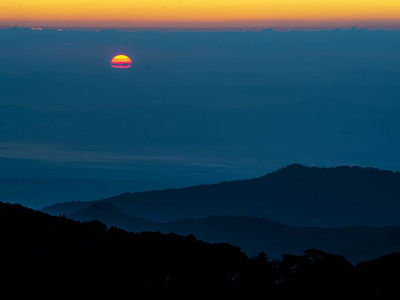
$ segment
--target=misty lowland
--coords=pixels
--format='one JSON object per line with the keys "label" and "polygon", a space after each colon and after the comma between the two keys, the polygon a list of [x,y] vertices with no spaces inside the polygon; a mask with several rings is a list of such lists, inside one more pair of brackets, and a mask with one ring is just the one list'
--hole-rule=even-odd
{"label": "misty lowland", "polygon": [[400,32],[357,28],[313,31],[278,31],[271,29],[255,31],[193,31],[54,29],[13,27],[0,30],[0,228],[1,290],[14,296],[135,298],[142,299],[221,299],[272,300],[301,299],[329,300],[400,299],[400,160]]}

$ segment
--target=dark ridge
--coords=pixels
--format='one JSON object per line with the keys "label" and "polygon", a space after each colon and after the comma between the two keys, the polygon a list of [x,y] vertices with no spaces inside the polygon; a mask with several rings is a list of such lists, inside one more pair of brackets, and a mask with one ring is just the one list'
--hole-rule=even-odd
{"label": "dark ridge", "polygon": [[398,299],[400,295],[397,272],[400,266],[400,254],[396,253],[371,261],[363,262],[354,266],[341,256],[310,248],[301,255],[284,254],[282,259],[269,261],[264,252],[250,259],[238,248],[225,243],[211,244],[197,240],[193,235],[184,236],[154,232],[130,233],[114,227],[109,228],[99,221],[83,222],[74,221],[63,217],[52,216],[17,205],[0,203],[0,238],[3,244],[0,249],[2,280],[0,284],[3,293],[17,298],[29,296],[53,297],[60,294],[69,297],[92,297],[121,298],[130,295],[142,299],[229,299],[270,300],[302,298],[312,300]]}
{"label": "dark ridge", "polygon": [[114,227],[108,228],[100,221],[80,222],[61,217],[52,216],[17,205],[0,203],[0,238],[2,242],[0,253],[2,260],[2,272],[5,276],[0,284],[3,291],[13,291],[18,294],[18,287],[30,290],[31,295],[38,293],[44,295],[63,292],[68,295],[116,296],[121,297],[133,292],[138,297],[170,299],[184,299],[196,289],[195,299],[199,299],[196,295],[204,297],[208,294],[226,295],[236,300],[241,293],[229,275],[238,273],[245,277],[249,275],[246,270],[252,263],[238,248],[227,244],[211,244],[199,241],[193,236],[182,237],[175,234],[164,235],[158,232],[129,233]]}
{"label": "dark ridge", "polygon": [[129,215],[125,213],[120,209],[109,203],[104,201],[105,202],[97,202],[76,212],[72,214],[68,215],[68,218],[79,221],[87,221],[98,220],[104,223],[109,226],[119,227],[119,228],[134,232],[149,231],[157,231],[157,227],[155,222],[149,221],[145,219]]}
{"label": "dark ridge", "polygon": [[[293,164],[257,178],[190,187],[179,189],[172,189],[135,193],[126,193],[103,200],[120,208],[127,214],[155,221],[165,221],[188,218],[202,218],[213,215],[226,215],[237,216],[244,215],[252,217],[267,218],[291,225],[304,226],[333,227],[358,226],[383,226],[400,225],[398,214],[400,207],[400,174],[396,172],[353,166],[343,166],[328,168],[308,167],[297,164]],[[68,210],[69,214],[82,208],[82,204],[69,203],[57,206],[46,207],[43,211],[56,215]]]}
{"label": "dark ridge", "polygon": [[400,227],[361,227],[325,228],[289,226],[263,218],[258,218],[243,216],[214,216],[198,219],[191,218],[165,222],[153,222],[148,220],[127,215],[123,211],[108,203],[101,202],[72,214],[69,218],[82,221],[99,220],[110,226],[118,227],[128,231],[138,232],[145,231],[159,231],[166,234],[175,233],[182,235],[192,234],[205,241],[214,243],[225,242],[239,247],[248,255],[252,256],[262,252],[268,253],[271,258],[279,258],[285,253],[300,255],[307,249],[314,248],[343,255],[352,262],[358,262],[362,260],[377,258],[385,254],[400,251],[400,244],[387,248],[387,243],[375,251],[365,253],[361,256],[357,256],[358,251],[348,252],[348,248],[355,247],[364,242],[386,235],[395,233],[400,230]]}
{"label": "dark ridge", "polygon": [[380,235],[361,242],[352,247],[348,247],[342,250],[342,254],[347,258],[357,263],[367,260],[371,260],[372,258],[376,258],[396,252],[400,252],[400,230],[393,230],[395,231],[385,233]]}

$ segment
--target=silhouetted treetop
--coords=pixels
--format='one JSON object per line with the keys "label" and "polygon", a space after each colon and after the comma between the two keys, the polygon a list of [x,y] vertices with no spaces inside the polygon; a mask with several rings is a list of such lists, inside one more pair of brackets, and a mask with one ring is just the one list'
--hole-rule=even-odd
{"label": "silhouetted treetop", "polygon": [[399,295],[398,288],[400,261],[399,253],[385,256],[380,259],[361,263],[354,267],[343,257],[312,248],[299,256],[287,254],[280,260],[269,261],[265,252],[249,259],[239,248],[224,243],[212,244],[201,241],[192,235],[184,236],[154,232],[131,233],[115,227],[109,228],[99,221],[83,222],[74,221],[64,217],[52,216],[17,205],[0,203],[0,252],[2,280],[0,286],[4,293],[12,292],[16,298],[25,293],[32,297],[38,295],[47,297],[62,294],[66,296],[109,297],[117,298],[128,296],[150,299],[290,299],[294,298],[339,300],[384,299],[397,299]]}

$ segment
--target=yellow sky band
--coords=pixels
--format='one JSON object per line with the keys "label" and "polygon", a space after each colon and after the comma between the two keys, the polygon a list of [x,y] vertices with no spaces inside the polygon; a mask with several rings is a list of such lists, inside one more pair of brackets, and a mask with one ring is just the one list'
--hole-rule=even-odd
{"label": "yellow sky band", "polygon": [[45,24],[55,23],[59,21],[79,25],[98,24],[102,22],[106,24],[119,23],[126,25],[133,25],[141,23],[174,22],[213,22],[236,21],[269,20],[325,21],[330,20],[357,20],[396,21],[400,20],[400,0],[282,0],[145,0],[141,1],[129,0],[110,1],[100,0],[0,0],[0,26],[10,22],[41,22]]}

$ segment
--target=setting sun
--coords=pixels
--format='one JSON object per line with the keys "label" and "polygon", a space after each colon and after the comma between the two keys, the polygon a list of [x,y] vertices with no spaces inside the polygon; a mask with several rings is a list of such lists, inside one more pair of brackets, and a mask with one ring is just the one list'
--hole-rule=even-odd
{"label": "setting sun", "polygon": [[132,61],[128,56],[124,55],[116,55],[111,61],[111,67],[116,68],[121,68],[126,69],[132,67]]}

